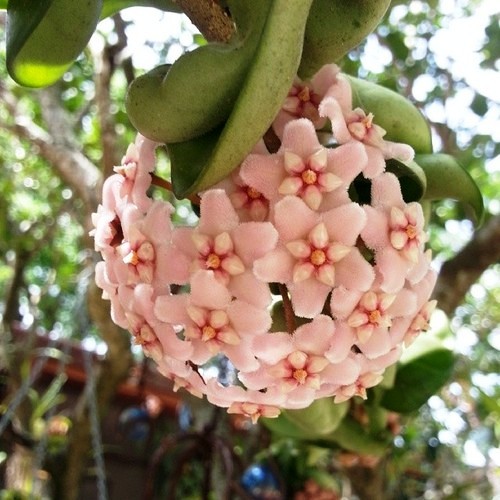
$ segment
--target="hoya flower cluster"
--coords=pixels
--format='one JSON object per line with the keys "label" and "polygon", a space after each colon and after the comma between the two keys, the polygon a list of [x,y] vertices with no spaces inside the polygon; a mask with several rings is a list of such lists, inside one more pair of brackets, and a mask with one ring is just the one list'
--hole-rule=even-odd
{"label": "hoya flower cluster", "polygon": [[[175,227],[170,219],[175,209],[168,202],[152,200],[148,195],[155,163],[156,144],[139,135],[113,176],[104,183],[103,201],[94,218],[95,245],[105,259],[97,265],[97,282],[111,302],[113,321],[130,331],[135,341],[156,362],[161,373],[197,396],[205,395],[213,403],[253,418],[277,416],[282,408],[297,409],[308,407],[316,398],[332,397],[338,403],[355,396],[366,397],[366,389],[380,383],[385,369],[398,360],[404,347],[426,328],[435,302],[428,300],[437,276],[430,268],[430,252],[425,250],[424,219],[421,204],[404,202],[397,176],[386,171],[386,159],[411,160],[414,154],[410,146],[388,142],[371,114],[351,107],[351,87],[335,65],[327,65],[309,83],[296,80],[272,128],[282,144],[273,154],[261,142],[230,177],[200,195],[199,220],[195,227]],[[354,179],[368,187],[368,197],[359,197]]]}

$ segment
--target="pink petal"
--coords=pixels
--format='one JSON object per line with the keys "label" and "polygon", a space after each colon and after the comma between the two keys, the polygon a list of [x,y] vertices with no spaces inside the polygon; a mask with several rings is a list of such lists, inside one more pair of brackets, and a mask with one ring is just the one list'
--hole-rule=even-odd
{"label": "pink petal", "polygon": [[180,340],[173,329],[167,325],[159,324],[155,326],[155,332],[162,346],[165,353],[181,361],[185,361],[189,360],[193,352],[193,347],[191,342]]}
{"label": "pink petal", "polygon": [[294,333],[293,337],[296,348],[304,351],[316,354],[323,354],[327,349],[334,335],[334,324],[332,319],[328,316],[321,314],[314,318],[312,322],[306,324],[299,327]]}
{"label": "pink petal", "polygon": [[339,321],[335,322],[335,331],[330,343],[329,349],[325,353],[325,357],[333,364],[339,363],[347,357],[351,351],[352,346],[356,343],[356,338],[353,331],[346,323]]}
{"label": "pink petal", "polygon": [[383,153],[379,148],[368,145],[365,145],[368,160],[363,172],[364,178],[372,179],[378,176],[384,172],[386,166]]}
{"label": "pink petal", "polygon": [[409,267],[408,261],[401,257],[398,252],[390,247],[388,247],[376,254],[376,267],[383,279],[380,288],[387,293],[397,293],[404,286],[405,280]]}
{"label": "pink petal", "polygon": [[240,169],[240,175],[245,183],[264,195],[267,199],[272,200],[278,198],[278,188],[285,176],[285,172],[283,164],[283,157],[280,155],[254,155],[250,154],[244,161]]}
{"label": "pink petal", "polygon": [[313,318],[319,314],[320,314],[324,306],[327,295],[331,291],[331,287],[319,282],[313,278],[307,279],[309,280],[291,284],[289,288],[292,304],[294,311],[297,316],[308,318]]}
{"label": "pink petal", "polygon": [[259,359],[270,365],[274,365],[284,358],[294,350],[294,346],[292,341],[292,337],[288,333],[280,332],[268,333],[255,336],[252,342],[252,351],[258,359]]}
{"label": "pink petal", "polygon": [[331,383],[342,385],[349,385],[353,383],[358,379],[360,372],[360,365],[353,358],[346,358],[339,362],[328,366],[322,373],[323,379]]}
{"label": "pink petal", "polygon": [[246,266],[250,266],[255,260],[265,255],[275,248],[278,240],[278,233],[272,224],[268,222],[247,222],[240,225],[232,231],[232,235],[235,247],[235,251],[243,261]]}
{"label": "pink petal", "polygon": [[347,127],[341,106],[335,98],[331,97],[327,97],[320,103],[319,110],[320,116],[325,116],[330,119],[332,126],[332,131],[337,141],[341,144],[348,143],[351,139],[351,135]]}
{"label": "pink petal", "polygon": [[291,281],[292,277],[292,272],[295,260],[289,252],[284,247],[279,247],[263,257],[255,261],[254,266],[254,275],[260,280],[271,283],[271,282],[286,283]]}
{"label": "pink petal", "polygon": [[251,353],[251,349],[247,341],[244,339],[240,344],[236,346],[232,345],[225,345],[223,350],[237,370],[240,370],[246,372],[251,372],[259,369],[260,365],[258,361]]}
{"label": "pink petal", "polygon": [[271,300],[271,293],[267,284],[257,279],[251,271],[248,270],[237,276],[233,276],[230,281],[229,286],[230,291],[235,297],[259,308],[264,308],[270,304]]}
{"label": "pink petal", "polygon": [[377,250],[384,248],[390,245],[389,234],[389,223],[387,215],[385,213],[370,206],[364,205],[364,209],[367,216],[367,223],[361,232],[361,236],[367,246],[372,249]]}
{"label": "pink petal", "polygon": [[355,290],[349,290],[342,286],[338,286],[333,290],[330,304],[331,308],[331,312],[334,318],[345,319],[351,314],[358,303],[362,295],[362,292]]}
{"label": "pink petal", "polygon": [[306,159],[318,150],[321,146],[318,140],[316,132],[312,122],[304,118],[294,120],[288,123],[285,128],[283,134],[281,150],[292,152],[304,159]]}
{"label": "pink petal", "polygon": [[187,256],[174,247],[165,245],[161,245],[157,250],[156,257],[156,267],[155,276],[159,278],[162,283],[182,285],[187,283],[189,280],[189,268],[191,262]]}
{"label": "pink petal", "polygon": [[392,346],[391,338],[389,332],[383,329],[377,329],[370,337],[366,342],[357,344],[359,348],[368,359],[372,359],[377,358],[386,354],[391,350]]}
{"label": "pink petal", "polygon": [[330,149],[328,152],[328,170],[337,176],[341,178],[345,185],[350,184],[355,178],[365,167],[367,163],[367,155],[365,147],[361,143],[354,141],[341,145],[334,149]]}
{"label": "pink petal", "polygon": [[227,310],[228,315],[232,323],[238,332],[242,334],[258,334],[265,333],[271,326],[272,321],[269,312],[265,309],[258,308],[240,300],[236,300],[231,303]]}
{"label": "pink petal", "polygon": [[154,307],[154,315],[160,320],[175,325],[183,325],[190,322],[190,319],[186,311],[187,301],[187,295],[167,295],[163,296],[157,297]]}
{"label": "pink petal", "polygon": [[370,288],[375,278],[375,274],[372,267],[362,256],[357,248],[354,248],[350,253],[335,265],[336,273],[336,285],[355,290],[366,291]]}
{"label": "pink petal", "polygon": [[231,295],[228,289],[216,279],[213,272],[200,270],[194,273],[191,279],[191,301],[198,306],[210,309],[225,309],[229,304],[231,300]]}
{"label": "pink petal", "polygon": [[229,198],[223,190],[215,189],[206,191],[202,196],[200,207],[200,221],[198,226],[200,233],[215,236],[223,232],[232,230],[238,225],[239,219]]}
{"label": "pink petal", "polygon": [[331,240],[350,246],[354,246],[361,231],[365,226],[367,218],[363,209],[357,203],[349,203],[349,204],[338,207],[322,214],[323,220],[327,228]]}
{"label": "pink petal", "polygon": [[372,206],[377,207],[381,206],[384,207],[393,207],[391,206],[403,207],[404,203],[399,182],[396,176],[391,173],[385,173],[372,180]]}
{"label": "pink petal", "polygon": [[299,197],[289,196],[283,199],[275,205],[275,225],[279,233],[281,240],[285,242],[304,238],[317,223],[319,218],[318,214],[310,209]]}

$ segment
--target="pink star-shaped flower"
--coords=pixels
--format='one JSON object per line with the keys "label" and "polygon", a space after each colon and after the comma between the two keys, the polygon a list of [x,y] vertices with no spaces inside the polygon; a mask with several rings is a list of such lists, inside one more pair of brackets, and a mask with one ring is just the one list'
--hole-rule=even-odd
{"label": "pink star-shaped flower", "polygon": [[123,214],[123,221],[124,241],[115,249],[122,260],[116,263],[115,272],[119,282],[130,285],[140,283],[152,284],[158,287],[165,286],[169,284],[183,284],[188,264],[187,259],[172,246],[170,237],[172,230],[170,218],[173,208],[170,204],[160,201],[155,201],[143,217],[135,205],[128,205]]}
{"label": "pink star-shaped flower", "polygon": [[281,146],[277,154],[267,155],[252,154],[248,156],[241,166],[240,175],[244,182],[261,194],[273,204],[285,196],[292,195],[299,197],[313,210],[325,210],[350,201],[347,192],[349,185],[366,164],[366,154],[362,145],[354,143],[332,149],[323,147],[319,142],[312,123],[304,118],[289,123],[285,129]]}
{"label": "pink star-shaped flower", "polygon": [[201,269],[213,271],[217,279],[229,289],[234,296],[259,307],[264,307],[268,305],[271,299],[268,286],[256,279],[252,271],[253,262],[273,249],[276,244],[278,235],[272,224],[268,222],[248,222],[240,223],[238,216],[226,193],[221,190],[209,190],[202,195],[200,210],[201,210],[200,222],[196,229],[188,228],[179,228],[173,231],[173,240],[176,246],[188,259],[192,264],[186,275],[187,279],[191,273]]}
{"label": "pink star-shaped flower", "polygon": [[322,102],[319,109],[320,115],[330,118],[333,134],[338,143],[343,144],[353,141],[358,141],[364,145],[368,156],[368,161],[363,171],[364,177],[373,178],[385,171],[385,159],[396,158],[403,162],[411,161],[414,156],[413,148],[405,144],[391,142],[383,139],[386,131],[375,123],[373,113],[367,113],[359,108],[352,110],[346,111],[334,97],[327,97]]}
{"label": "pink star-shaped flower", "polygon": [[154,308],[155,315],[164,322],[183,328],[185,338],[190,340],[195,348],[191,360],[198,365],[202,365],[219,352],[225,354],[236,368],[242,370],[254,370],[260,365],[251,354],[249,344],[253,336],[267,331],[271,325],[271,318],[268,311],[239,300],[233,300],[227,288],[216,279],[212,271],[197,271],[191,278],[191,294],[172,296],[163,295],[157,298]]}
{"label": "pink star-shaped flower", "polygon": [[340,70],[335,64],[329,64],[324,66],[312,77],[310,81],[302,81],[300,78],[296,77],[279,113],[272,124],[273,129],[278,137],[282,138],[284,129],[287,123],[298,118],[307,118],[312,122],[317,130],[323,128],[327,120],[319,115],[318,108],[323,98],[327,95],[334,95],[341,100],[351,103],[351,91],[349,82],[343,76],[339,74]]}
{"label": "pink star-shaped flower", "polygon": [[371,266],[362,256],[355,245],[358,237],[366,221],[362,208],[358,204],[350,203],[320,214],[311,210],[297,197],[286,197],[275,206],[275,225],[279,233],[281,244],[274,250],[255,262],[254,271],[257,277],[263,281],[285,283],[289,289],[295,313],[299,316],[313,318],[322,311],[327,296],[333,287],[342,285],[356,290],[368,290],[373,282],[374,274]]}
{"label": "pink star-shaped flower", "polygon": [[395,175],[389,173],[385,173],[372,180],[372,204],[363,206],[367,216],[367,223],[361,232],[361,236],[367,247],[374,250],[377,267],[383,278],[382,289],[389,293],[394,293],[403,287],[406,278],[413,282],[419,281],[427,271],[429,264],[429,259],[424,253],[424,244],[427,239],[424,229],[424,218],[421,205],[415,202],[406,204],[403,199],[399,182]]}

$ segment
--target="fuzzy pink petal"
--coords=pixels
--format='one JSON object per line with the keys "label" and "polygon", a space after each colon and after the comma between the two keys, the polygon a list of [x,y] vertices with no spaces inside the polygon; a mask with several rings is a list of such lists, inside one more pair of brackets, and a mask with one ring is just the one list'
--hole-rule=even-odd
{"label": "fuzzy pink petal", "polygon": [[265,333],[271,326],[272,321],[269,312],[265,309],[258,308],[240,300],[236,300],[231,303],[227,310],[228,315],[232,323],[237,331],[242,334],[258,334]]}
{"label": "fuzzy pink petal", "polygon": [[198,251],[197,251],[192,238],[195,229],[188,227],[180,227],[175,229],[172,234],[172,241],[176,247],[183,253],[189,257],[187,258],[193,259],[198,256]]}
{"label": "fuzzy pink petal", "polygon": [[332,97],[327,97],[320,103],[319,110],[320,116],[325,116],[329,118],[331,122],[333,135],[340,144],[348,143],[352,139],[349,131],[347,127],[342,108],[337,100]]}
{"label": "fuzzy pink petal", "polygon": [[173,246],[162,245],[162,246],[156,248],[156,263],[155,276],[161,283],[182,285],[187,283],[189,280],[189,274],[190,260],[186,255]]}
{"label": "fuzzy pink petal", "polygon": [[245,183],[264,195],[268,200],[275,200],[278,196],[278,188],[285,176],[285,172],[283,162],[283,157],[280,155],[256,155],[250,154],[244,161],[240,170],[240,175]]}
{"label": "fuzzy pink petal", "polygon": [[331,383],[335,383],[341,385],[348,385],[354,383],[360,375],[360,366],[357,361],[349,357],[344,359],[338,363],[327,366],[322,373],[323,379],[327,380]]}
{"label": "fuzzy pink petal", "polygon": [[308,387],[303,385],[304,386],[299,386],[294,390],[288,394],[287,400],[283,407],[290,409],[300,409],[305,408],[311,405],[315,398],[316,391]]}
{"label": "fuzzy pink petal", "polygon": [[210,350],[205,342],[197,340],[192,341],[193,348],[193,352],[191,355],[191,361],[198,365],[202,365],[208,361],[214,354]]}
{"label": "fuzzy pink petal", "polygon": [[293,351],[294,347],[291,336],[288,333],[280,332],[268,333],[255,336],[252,343],[252,351],[255,355],[259,359],[270,365],[274,365]]}
{"label": "fuzzy pink petal", "polygon": [[318,140],[315,128],[310,120],[303,118],[294,120],[287,124],[283,132],[282,145],[279,151],[291,151],[304,159],[306,159],[318,150],[321,146]]}
{"label": "fuzzy pink petal", "polygon": [[408,261],[401,257],[397,251],[389,247],[376,254],[376,266],[378,271],[382,276],[382,283],[380,284],[380,288],[387,293],[397,293],[404,285],[409,266]]}
{"label": "fuzzy pink petal", "polygon": [[411,282],[409,283],[415,284],[421,281],[427,273],[429,269],[430,263],[426,256],[422,251],[418,255],[418,260],[416,264],[409,272],[407,278]]}
{"label": "fuzzy pink petal", "polygon": [[210,271],[201,270],[194,273],[191,279],[191,302],[198,306],[210,309],[224,309],[231,303],[231,295],[228,289],[216,279],[214,273]]}
{"label": "fuzzy pink petal", "polygon": [[366,291],[370,288],[375,278],[375,274],[372,267],[362,256],[358,250],[355,247],[351,252],[335,265],[336,273],[336,285],[355,290]]}
{"label": "fuzzy pink petal", "polygon": [[411,291],[406,289],[401,289],[398,293],[394,301],[391,305],[387,310],[388,314],[392,317],[411,316],[418,312],[417,309],[417,298],[415,293]]}
{"label": "fuzzy pink petal", "polygon": [[337,76],[339,72],[339,67],[335,64],[326,64],[319,69],[311,79],[311,85],[316,93],[323,96],[331,86],[337,84]]}
{"label": "fuzzy pink petal", "polygon": [[361,143],[354,141],[339,146],[338,148],[328,150],[328,169],[343,180],[346,185],[350,184],[355,178],[365,167],[367,163],[367,155],[365,147]]}
{"label": "fuzzy pink petal", "polygon": [[399,182],[396,176],[391,173],[385,173],[372,180],[372,206],[377,207],[381,206],[386,207],[403,207],[404,203]]}
{"label": "fuzzy pink petal", "polygon": [[232,231],[232,235],[235,248],[235,252],[243,261],[246,266],[250,266],[254,261],[274,249],[278,240],[278,233],[272,224],[268,222],[247,222],[240,225]]}
{"label": "fuzzy pink petal", "polygon": [[361,232],[361,236],[367,246],[372,249],[377,250],[384,248],[390,245],[389,234],[389,221],[387,216],[384,212],[377,210],[371,206],[363,206],[364,209],[367,216],[367,223]]}
{"label": "fuzzy pink petal", "polygon": [[172,228],[170,218],[173,209],[172,204],[161,201],[155,201],[150,208],[143,221],[142,230],[151,240],[157,243],[163,243],[164,241],[168,241]]}
{"label": "fuzzy pink petal", "polygon": [[187,301],[187,295],[167,295],[163,296],[157,297],[154,307],[154,315],[160,320],[175,325],[184,325],[191,322],[191,321],[186,311]]}
{"label": "fuzzy pink petal", "polygon": [[289,287],[292,304],[294,311],[297,316],[308,318],[313,318],[319,314],[320,314],[324,306],[326,298],[331,289],[332,288],[320,282],[313,278],[308,279],[297,283],[292,283]]}
{"label": "fuzzy pink petal", "polygon": [[365,145],[367,156],[367,162],[366,166],[363,171],[363,176],[369,179],[372,179],[378,176],[384,172],[385,168],[385,162],[384,157],[382,151],[378,148],[369,145]]}
{"label": "fuzzy pink petal", "polygon": [[254,262],[254,275],[260,280],[271,283],[271,282],[286,283],[292,280],[292,272],[295,260],[286,248],[280,247]]}
{"label": "fuzzy pink petal", "polygon": [[235,297],[259,308],[264,308],[270,304],[272,298],[270,293],[269,286],[255,277],[251,271],[248,270],[243,273],[236,276],[232,277],[228,288]]}
{"label": "fuzzy pink petal", "polygon": [[337,74],[336,79],[336,83],[330,87],[324,95],[324,99],[332,97],[337,101],[341,109],[344,114],[348,113],[352,108],[352,92],[351,85],[349,81],[345,76],[341,74]]}
{"label": "fuzzy pink petal", "polygon": [[348,246],[354,246],[361,231],[364,227],[367,219],[363,208],[354,202],[335,208],[323,214],[321,214],[331,240],[341,243]]}
{"label": "fuzzy pink petal", "polygon": [[402,354],[402,350],[400,346],[396,346],[387,353],[381,356],[368,360],[367,368],[376,371],[380,371],[394,364],[398,361]]}
{"label": "fuzzy pink petal", "polygon": [[200,214],[199,230],[202,234],[206,234],[211,236],[215,236],[223,232],[232,230],[239,224],[239,218],[227,194],[223,190],[213,189],[205,192],[202,196],[200,206]]}
{"label": "fuzzy pink petal", "polygon": [[331,312],[334,318],[345,319],[352,313],[362,296],[362,292],[355,290],[349,290],[342,286],[338,286],[332,292],[330,305],[331,307]]}
{"label": "fuzzy pink petal", "polygon": [[325,353],[325,357],[332,363],[339,363],[347,357],[351,351],[352,346],[356,343],[356,337],[352,329],[344,322],[336,321],[335,324],[335,332],[331,341],[329,348]]}
{"label": "fuzzy pink petal", "polygon": [[260,363],[257,360],[251,353],[249,342],[247,339],[243,339],[238,345],[225,345],[223,350],[230,360],[236,369],[246,372],[251,372],[256,370],[260,367]]}
{"label": "fuzzy pink petal", "polygon": [[368,359],[372,359],[377,358],[386,354],[392,349],[392,345],[391,338],[389,332],[383,329],[377,329],[370,337],[365,343],[358,343],[358,347],[362,352]]}
{"label": "fuzzy pink petal", "polygon": [[389,141],[384,141],[383,153],[385,158],[395,158],[402,162],[408,162],[414,159],[415,152],[412,147],[406,144],[393,142]]}
{"label": "fuzzy pink petal", "polygon": [[318,214],[309,208],[300,198],[293,196],[287,196],[275,205],[275,225],[282,241],[286,242],[304,238],[313,227],[318,223],[319,219]]}
{"label": "fuzzy pink petal", "polygon": [[190,342],[179,339],[173,329],[169,325],[163,324],[156,324],[154,330],[166,354],[173,357],[178,360],[185,361],[189,360],[193,352],[193,347]]}
{"label": "fuzzy pink petal", "polygon": [[296,348],[302,351],[308,352],[321,355],[326,351],[334,335],[334,324],[332,319],[328,316],[320,314],[314,318],[312,322],[308,323],[297,328],[293,336]]}
{"label": "fuzzy pink petal", "polygon": [[268,373],[267,370],[261,368],[253,372],[239,372],[238,377],[243,384],[249,389],[254,390],[268,389],[276,385],[278,381],[276,378]]}

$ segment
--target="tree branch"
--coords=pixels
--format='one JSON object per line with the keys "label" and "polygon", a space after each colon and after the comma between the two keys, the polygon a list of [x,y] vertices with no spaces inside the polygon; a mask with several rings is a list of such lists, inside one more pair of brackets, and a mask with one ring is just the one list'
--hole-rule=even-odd
{"label": "tree branch", "polygon": [[469,243],[451,259],[444,263],[441,269],[434,293],[434,298],[438,300],[439,307],[450,316],[464,299],[465,295],[471,286],[478,280],[481,275],[490,265],[500,262],[500,215],[496,215],[488,220],[482,227],[478,229]]}
{"label": "tree branch", "polygon": [[234,25],[231,19],[221,6],[217,0],[174,0],[209,42],[228,42],[233,35],[235,31]]}
{"label": "tree branch", "polygon": [[39,94],[50,96],[41,99],[43,112],[49,128],[49,133],[31,121],[28,113],[23,113],[17,100],[6,88],[0,85],[0,98],[9,113],[13,118],[13,122],[1,121],[0,126],[11,131],[20,138],[28,141],[39,150],[39,154],[53,166],[59,176],[72,190],[77,198],[82,200],[88,214],[93,213],[99,201],[100,186],[102,179],[100,171],[80,150],[70,133],[70,128],[62,113],[48,93],[43,92]]}

